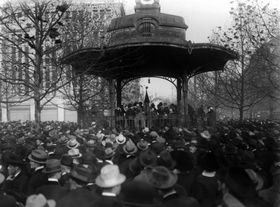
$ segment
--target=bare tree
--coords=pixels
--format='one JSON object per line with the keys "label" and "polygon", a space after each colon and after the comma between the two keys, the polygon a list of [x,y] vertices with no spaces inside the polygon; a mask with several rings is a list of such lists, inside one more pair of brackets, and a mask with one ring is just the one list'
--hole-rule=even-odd
{"label": "bare tree", "polygon": [[18,87],[17,95],[20,101],[34,100],[35,106],[35,122],[39,125],[41,118],[41,112],[44,106],[53,99],[59,86],[58,84],[62,77],[63,69],[59,65],[57,60],[56,53],[60,49],[59,30],[62,24],[63,17],[69,6],[65,3],[57,3],[57,1],[49,0],[38,1],[34,0],[30,1],[25,1],[14,3],[8,2],[0,8],[1,12],[0,22],[1,28],[0,39],[8,50],[2,51],[3,60],[10,73],[0,74],[1,81]]}
{"label": "bare tree", "polygon": [[[81,71],[74,70],[70,66],[66,72],[66,79],[63,79],[62,82],[69,82],[60,89],[60,93],[64,96],[66,103],[76,110],[78,114],[78,122],[81,127],[84,127],[91,117],[108,108],[109,104],[109,83],[103,78],[92,75],[91,71],[93,68],[95,74],[101,73],[109,68],[111,72],[115,69],[111,64],[123,55],[121,55],[110,60],[95,65],[96,60],[103,57],[102,51],[107,44],[110,37],[106,31],[112,18],[120,15],[120,12],[114,3],[106,2],[104,4],[100,4],[95,8],[90,7],[89,5],[81,4],[77,5],[73,4],[66,13],[66,19],[71,20],[66,23],[63,28],[64,40],[62,44],[65,55],[72,52],[89,48],[96,49],[101,51],[96,57],[80,56],[79,63],[81,67]],[[120,69],[117,65],[115,68]],[[123,95],[127,95],[127,93],[123,93]],[[128,84],[129,86],[134,85],[132,84]]]}
{"label": "bare tree", "polygon": [[[252,78],[252,74],[257,75],[256,68],[251,65],[252,56],[263,44],[277,32],[277,16],[266,16],[264,15],[269,13],[269,7],[265,4],[260,10],[260,6],[255,0],[251,0],[241,4],[239,1],[231,1],[237,5],[231,8],[230,14],[232,15],[233,25],[227,29],[223,29],[220,27],[214,31],[210,41],[219,44],[236,51],[239,53],[239,60],[229,62],[226,66],[224,72],[218,72],[201,75],[199,77],[202,89],[204,91],[215,100],[216,105],[238,110],[239,112],[239,119],[242,120],[245,112],[259,102],[269,95],[270,91],[265,88],[256,87]],[[268,23],[264,23],[264,19],[269,20]]]}

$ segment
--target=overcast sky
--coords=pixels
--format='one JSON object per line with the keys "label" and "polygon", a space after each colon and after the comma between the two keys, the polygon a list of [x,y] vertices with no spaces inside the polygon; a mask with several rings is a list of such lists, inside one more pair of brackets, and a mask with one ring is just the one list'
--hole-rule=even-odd
{"label": "overcast sky", "polygon": [[[230,24],[230,20],[229,13],[231,5],[230,2],[233,0],[160,0],[161,10],[162,13],[166,13],[181,16],[185,19],[185,22],[189,27],[186,33],[186,39],[197,43],[200,42],[208,42],[207,37],[211,34],[212,30],[219,26],[225,26]],[[125,5],[125,10],[127,14],[134,13],[135,0],[123,0]],[[267,0],[264,2],[270,2],[271,6],[280,8],[280,0]]]}
{"label": "overcast sky", "polygon": [[[185,22],[189,27],[186,33],[186,38],[194,42],[206,42],[209,35],[212,29],[218,26],[222,26],[226,24],[229,20],[228,12],[230,7],[229,0],[160,0],[161,10],[162,13],[166,13],[181,16],[185,19]],[[127,13],[134,13],[133,8],[135,4],[135,0],[125,0],[125,8]]]}

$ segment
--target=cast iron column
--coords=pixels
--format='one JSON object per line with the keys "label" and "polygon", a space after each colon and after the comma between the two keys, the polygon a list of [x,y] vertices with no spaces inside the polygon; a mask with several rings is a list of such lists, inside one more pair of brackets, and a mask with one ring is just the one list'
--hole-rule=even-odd
{"label": "cast iron column", "polygon": [[109,85],[109,93],[110,109],[110,125],[113,129],[115,126],[114,112],[115,110],[115,91],[114,80],[112,79],[108,79]]}
{"label": "cast iron column", "polygon": [[117,79],[116,82],[116,88],[117,102],[117,107],[120,107],[122,103],[122,84],[121,86],[122,81],[121,79]]}
{"label": "cast iron column", "polygon": [[185,73],[183,77],[183,82],[182,86],[183,90],[183,108],[184,120],[183,118],[184,122],[184,126],[189,127],[190,122],[188,110],[188,83],[189,79],[187,75]]}
{"label": "cast iron column", "polygon": [[181,103],[182,99],[182,82],[181,78],[177,78],[177,88],[176,86],[177,94],[177,122],[180,126],[182,123],[182,101]]}

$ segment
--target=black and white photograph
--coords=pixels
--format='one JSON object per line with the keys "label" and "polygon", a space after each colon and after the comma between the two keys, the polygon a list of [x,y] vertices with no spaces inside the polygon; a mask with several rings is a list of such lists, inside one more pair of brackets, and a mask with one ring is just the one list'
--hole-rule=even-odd
{"label": "black and white photograph", "polygon": [[0,0],[0,207],[280,207],[280,0]]}

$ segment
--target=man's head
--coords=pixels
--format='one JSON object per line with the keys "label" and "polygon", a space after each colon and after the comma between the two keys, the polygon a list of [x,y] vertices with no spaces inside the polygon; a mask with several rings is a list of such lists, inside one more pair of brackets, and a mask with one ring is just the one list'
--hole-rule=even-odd
{"label": "man's head", "polygon": [[126,179],[125,175],[121,174],[117,165],[105,165],[105,166],[101,168],[100,175],[98,176],[97,177],[95,181],[96,185],[100,187],[105,191],[109,191],[116,194],[119,194],[121,189],[121,185]]}
{"label": "man's head", "polygon": [[73,166],[73,161],[71,157],[67,155],[63,155],[61,159],[61,165],[62,173],[70,173],[71,170]]}
{"label": "man's head", "polygon": [[49,178],[53,178],[60,179],[61,177],[61,161],[57,159],[51,159],[47,160],[45,169],[42,171],[47,174]]}
{"label": "man's head", "polygon": [[89,183],[90,183],[94,182],[92,170],[91,168],[87,168],[82,165],[77,165],[71,170],[70,175],[70,189],[76,189],[85,186]]}
{"label": "man's head", "polygon": [[44,150],[40,149],[36,149],[31,152],[31,153],[28,157],[30,164],[31,169],[34,169],[40,166],[45,165],[46,161],[47,161],[48,155]]}
{"label": "man's head", "polygon": [[13,165],[9,164],[7,168],[8,170],[8,174],[11,175],[15,175],[20,169],[20,167],[18,166]]}
{"label": "man's head", "polygon": [[163,191],[171,189],[175,186],[176,183],[178,178],[177,175],[167,168],[163,166],[157,166],[153,167],[147,167],[145,171],[147,178],[148,183],[158,190]]}
{"label": "man's head", "polygon": [[15,154],[11,154],[8,156],[7,163],[8,167],[7,165],[8,174],[10,175],[14,175],[21,170],[21,169],[23,165],[23,160],[22,160]]}

